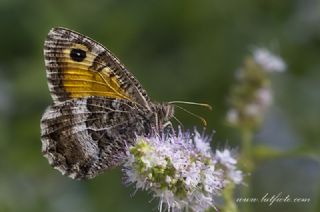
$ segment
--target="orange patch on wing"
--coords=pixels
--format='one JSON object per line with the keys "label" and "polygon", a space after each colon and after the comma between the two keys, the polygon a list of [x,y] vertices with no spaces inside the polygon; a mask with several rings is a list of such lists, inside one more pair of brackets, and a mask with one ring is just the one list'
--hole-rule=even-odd
{"label": "orange patch on wing", "polygon": [[121,89],[120,84],[115,76],[110,77],[111,70],[107,67],[103,69],[99,72],[95,72],[90,70],[89,69],[95,57],[89,53],[84,61],[80,62],[80,63],[72,61],[71,59],[67,59],[71,49],[67,49],[63,52],[66,56],[64,61],[66,65],[63,71],[63,86],[65,91],[69,93],[71,98],[74,98],[90,96],[104,96],[108,97],[125,99],[129,99],[129,97],[123,89]]}

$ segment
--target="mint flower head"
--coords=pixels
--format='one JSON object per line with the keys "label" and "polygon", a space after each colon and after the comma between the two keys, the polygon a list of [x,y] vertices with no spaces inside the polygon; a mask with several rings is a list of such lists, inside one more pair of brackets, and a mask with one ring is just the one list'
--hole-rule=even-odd
{"label": "mint flower head", "polygon": [[237,82],[233,86],[228,100],[230,107],[226,116],[226,120],[229,125],[237,128],[254,129],[259,128],[265,116],[265,115],[273,101],[273,94],[271,84],[271,79],[270,74],[278,72],[284,72],[287,67],[286,63],[282,59],[282,58],[274,54],[265,48],[255,48],[249,56],[245,60],[242,66],[237,70],[236,77]]}
{"label": "mint flower head", "polygon": [[[234,179],[228,175],[230,170],[234,172],[239,171],[238,174],[242,176],[241,171],[235,169],[236,159],[231,160],[230,166],[220,164],[227,164],[211,150],[210,145],[211,137],[201,134],[196,130],[192,133],[179,131],[178,135],[168,134],[157,135],[150,137],[138,137],[134,146],[130,147],[127,153],[127,159],[123,170],[126,176],[126,182],[129,184],[135,184],[136,189],[151,191],[154,197],[159,198],[159,211],[165,210],[172,211],[180,211],[187,209],[194,211],[204,211],[211,207],[215,208],[215,203],[214,199],[221,194],[223,188]],[[238,176],[237,184],[243,179]],[[230,162],[230,158],[226,160]]]}

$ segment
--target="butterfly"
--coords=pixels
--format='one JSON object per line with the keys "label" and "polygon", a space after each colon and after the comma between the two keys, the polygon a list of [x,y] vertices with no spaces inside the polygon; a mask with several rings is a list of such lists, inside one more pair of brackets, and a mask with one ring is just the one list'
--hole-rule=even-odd
{"label": "butterfly", "polygon": [[134,143],[136,136],[143,135],[149,135],[154,132],[160,132],[166,124],[174,115],[174,108],[172,104],[152,102],[138,81],[110,51],[96,41],[77,32],[64,28],[59,27],[50,30],[44,43],[44,53],[46,72],[48,85],[53,102],[45,111],[41,120],[41,132],[42,152],[52,166],[63,174],[75,179],[90,179],[110,168],[118,165],[122,162],[127,146]]}

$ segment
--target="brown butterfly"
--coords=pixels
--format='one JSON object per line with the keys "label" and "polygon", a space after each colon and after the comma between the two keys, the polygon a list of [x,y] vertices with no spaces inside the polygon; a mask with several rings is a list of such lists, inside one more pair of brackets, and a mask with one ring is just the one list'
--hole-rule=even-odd
{"label": "brown butterfly", "polygon": [[47,108],[41,119],[41,130],[42,152],[52,166],[57,169],[63,174],[75,179],[87,179],[92,178],[107,169],[121,164],[127,146],[133,144],[137,135],[148,135],[154,132],[160,132],[168,121],[173,117],[174,111],[173,105],[169,103],[157,103],[151,102],[147,94],[138,81],[120,62],[110,51],[97,42],[83,35],[65,28],[53,28],[48,34],[44,44],[44,53],[46,70],[49,89],[54,103]]}

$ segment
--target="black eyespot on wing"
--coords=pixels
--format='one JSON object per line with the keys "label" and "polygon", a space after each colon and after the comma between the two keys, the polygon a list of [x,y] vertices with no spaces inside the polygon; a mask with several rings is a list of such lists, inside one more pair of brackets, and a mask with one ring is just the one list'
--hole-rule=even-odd
{"label": "black eyespot on wing", "polygon": [[70,55],[71,59],[77,62],[82,62],[86,57],[86,52],[84,50],[80,49],[72,49],[70,53]]}

